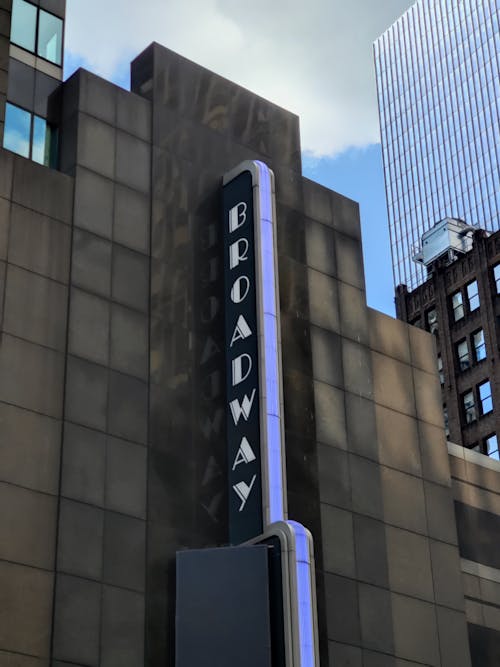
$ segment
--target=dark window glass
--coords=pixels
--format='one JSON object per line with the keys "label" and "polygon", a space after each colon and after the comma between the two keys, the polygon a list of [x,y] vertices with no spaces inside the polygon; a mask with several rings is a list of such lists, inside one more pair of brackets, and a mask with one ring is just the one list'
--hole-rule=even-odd
{"label": "dark window glass", "polygon": [[485,444],[486,454],[492,458],[496,460],[500,460],[497,435],[496,434],[492,434],[485,439]]}
{"label": "dark window glass", "polygon": [[460,371],[464,371],[470,367],[470,362],[468,345],[465,339],[456,344],[456,349],[458,362]]}
{"label": "dark window glass", "polygon": [[53,15],[48,13],[41,9],[39,17],[38,38],[38,42],[37,53],[42,57],[58,65],[61,65],[62,55],[62,43],[63,23],[61,19]]}
{"label": "dark window glass", "polygon": [[496,287],[496,293],[500,295],[500,264],[499,264],[495,266],[493,270]]}
{"label": "dark window glass", "polygon": [[35,48],[37,15],[37,7],[23,0],[13,0],[11,26],[11,41],[15,44],[34,53]]}
{"label": "dark window glass", "polygon": [[451,296],[451,301],[453,313],[453,317],[455,322],[463,318],[465,314],[464,310],[462,294],[460,290]]}
{"label": "dark window glass", "polygon": [[472,391],[468,391],[462,396],[463,406],[465,418],[466,423],[471,423],[476,420],[476,411],[475,404],[474,395]]}
{"label": "dark window glass", "polygon": [[492,411],[493,409],[493,405],[491,393],[491,386],[489,380],[488,380],[478,386],[480,400],[481,414],[484,415]]}
{"label": "dark window glass", "polygon": [[30,153],[31,114],[27,111],[8,103],[7,102],[6,107],[3,146],[7,149],[25,157],[29,157]]}
{"label": "dark window glass", "polygon": [[468,284],[466,290],[467,288],[467,293],[469,308],[471,312],[479,308],[480,304],[479,296],[478,291],[478,285],[476,279],[474,281]]}
{"label": "dark window glass", "polygon": [[484,332],[482,329],[473,334],[473,340],[474,352],[476,363],[486,358],[486,348],[484,338]]}
{"label": "dark window glass", "polygon": [[416,318],[410,322],[410,324],[419,328],[422,328],[422,324],[421,319],[422,318],[418,317]]}

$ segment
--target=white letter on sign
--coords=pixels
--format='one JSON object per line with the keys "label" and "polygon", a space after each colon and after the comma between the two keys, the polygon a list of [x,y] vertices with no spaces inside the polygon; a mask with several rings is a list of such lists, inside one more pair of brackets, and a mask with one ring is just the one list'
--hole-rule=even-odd
{"label": "white letter on sign", "polygon": [[252,333],[250,328],[243,315],[240,315],[236,324],[232,337],[230,346],[231,348],[236,341],[248,338]]}
{"label": "white letter on sign", "polygon": [[232,471],[234,471],[237,466],[243,463],[247,464],[252,462],[256,460],[256,457],[246,437],[243,437],[241,441],[239,449],[233,464]]}
{"label": "white letter on sign", "polygon": [[[247,379],[252,369],[252,361],[251,356],[245,353],[232,360],[232,386],[234,387],[242,382]],[[243,361],[245,358],[247,361],[247,367],[245,371],[243,368]]]}
{"label": "white letter on sign", "polygon": [[233,232],[240,227],[246,222],[247,216],[247,203],[241,202],[234,207],[229,211],[229,230],[231,234]]}
{"label": "white letter on sign", "polygon": [[250,485],[248,485],[244,482],[240,482],[232,487],[242,502],[238,512],[241,512],[244,508],[250,495],[252,489],[256,480],[256,475],[254,475],[251,481]]}
{"label": "white letter on sign", "polygon": [[230,402],[230,407],[232,415],[235,425],[237,425],[242,414],[246,422],[248,420],[252,407],[256,391],[254,388],[249,399],[247,395],[245,395],[241,404],[238,399],[234,399],[234,400]]}
{"label": "white letter on sign", "polygon": [[233,269],[238,266],[239,263],[248,259],[247,252],[248,254],[249,242],[243,238],[238,240],[234,243],[230,245],[229,249],[230,269]]}
{"label": "white letter on sign", "polygon": [[231,300],[236,304],[240,303],[245,299],[249,292],[250,286],[250,282],[248,276],[241,276],[236,279],[232,287],[231,292]]}

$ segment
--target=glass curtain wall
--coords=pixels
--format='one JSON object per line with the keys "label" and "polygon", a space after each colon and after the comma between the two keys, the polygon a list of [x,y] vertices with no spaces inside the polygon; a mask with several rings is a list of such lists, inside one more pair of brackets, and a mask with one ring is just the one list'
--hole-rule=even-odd
{"label": "glass curtain wall", "polygon": [[395,286],[404,283],[411,290],[426,279],[426,269],[412,261],[423,232],[445,217],[458,218],[491,231],[499,229],[500,211],[500,57],[499,4],[496,0],[418,0],[415,4],[376,41],[374,48],[382,144]]}

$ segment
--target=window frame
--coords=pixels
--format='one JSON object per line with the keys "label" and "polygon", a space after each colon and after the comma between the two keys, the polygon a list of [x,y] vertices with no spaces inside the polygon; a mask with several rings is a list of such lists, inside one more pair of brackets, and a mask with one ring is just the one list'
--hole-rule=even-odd
{"label": "window frame", "polygon": [[[5,105],[4,130],[2,145],[4,149],[27,159],[31,159],[32,132],[33,124],[32,112],[24,108],[7,101]],[[14,150],[12,146],[7,145],[6,142],[10,136],[8,129],[11,128],[10,121],[11,110],[20,111],[28,116],[29,121],[28,138],[27,136],[28,150],[27,155],[22,152]]]}
{"label": "window frame", "polygon": [[[48,11],[40,6],[33,3],[28,0],[20,0],[23,2],[35,8],[36,12],[35,25],[34,46],[33,50],[22,45],[12,39],[12,34],[8,37],[13,45],[57,67],[63,68],[64,51],[63,47],[64,43],[64,20],[52,12]],[[58,55],[59,57],[59,61],[47,58],[39,52],[40,36],[40,17],[42,13],[59,21],[61,30],[60,35],[61,42]],[[12,9],[12,13],[14,10],[14,3],[18,0],[13,0]]]}
{"label": "window frame", "polygon": [[449,423],[449,416],[447,406],[446,404],[443,404],[443,409],[442,407],[443,412],[444,428],[445,432],[445,436],[448,438],[450,434]]}
{"label": "window frame", "polygon": [[[17,47],[34,54],[36,54],[36,50],[38,17],[38,13],[39,7],[28,0],[13,0],[11,11],[11,28],[9,38],[11,43]],[[16,6],[16,2],[21,2],[34,10],[34,29],[33,34],[30,35],[30,42],[32,39],[33,45],[33,49],[13,39],[13,30],[15,26],[16,16],[17,11]],[[19,9],[22,7],[19,4]]]}
{"label": "window frame", "polygon": [[[436,330],[438,325],[437,310],[435,306],[428,309],[425,313],[425,321],[426,329],[432,333]],[[433,318],[431,322],[431,314]]]}
{"label": "window frame", "polygon": [[[500,454],[498,441],[498,437],[496,433],[492,433],[484,438],[484,453],[489,457],[495,460],[500,461]],[[490,452],[489,441],[493,438],[495,439],[496,449],[492,449]]]}
{"label": "window frame", "polygon": [[[467,297],[467,304],[469,312],[472,313],[479,309],[480,307],[479,288],[477,279],[475,279],[470,282],[466,284],[465,288]],[[476,292],[471,296],[469,292],[469,288],[475,284],[476,288]],[[474,307],[472,307],[472,302],[477,298],[477,305]]]}
{"label": "window frame", "polygon": [[437,367],[438,375],[440,382],[441,386],[444,386],[444,378],[443,361],[442,356],[439,352],[437,355]]}
{"label": "window frame", "polygon": [[[57,127],[53,126],[44,118],[25,108],[7,101],[6,104],[6,111],[2,147],[15,154],[47,167],[55,169],[58,163],[58,152],[57,148],[58,140],[58,134]],[[5,145],[5,141],[8,134],[7,113],[8,106],[28,114],[30,118],[29,141],[29,150],[28,155],[15,151]],[[35,122],[40,119],[45,124],[46,138],[49,131],[49,141],[54,142],[49,151],[49,157],[48,162],[41,162],[33,157]]]}
{"label": "window frame", "polygon": [[[474,352],[474,359],[476,364],[481,362],[487,358],[486,344],[484,332],[484,328],[480,328],[471,334],[472,347]],[[475,340],[476,336],[481,333],[482,335],[482,344],[476,347],[476,342]],[[478,354],[478,349],[482,348],[485,356],[479,357]]]}
{"label": "window frame", "polygon": [[[471,362],[470,351],[467,339],[466,337],[455,343],[455,351],[458,364],[459,372],[463,372],[471,367]],[[466,351],[464,354],[460,354],[460,346],[465,345]]]}
{"label": "window frame", "polygon": [[[492,270],[493,278],[496,288],[496,294],[500,296],[500,263],[499,263],[492,267]],[[496,274],[498,268],[498,278]]]}
{"label": "window frame", "polygon": [[[490,380],[487,379],[477,385],[478,399],[478,406],[480,409],[480,415],[483,416],[487,415],[493,412],[493,402],[491,384]],[[490,386],[489,387],[489,394],[484,397],[481,394],[481,388],[486,385]],[[489,399],[491,403],[491,408],[485,412],[484,408],[484,402]]]}
{"label": "window frame", "polygon": [[[476,398],[472,388],[462,394],[461,399],[463,413],[466,424],[470,424],[477,421]],[[471,404],[467,406],[465,400],[467,396],[471,396],[472,400]],[[468,417],[469,413],[471,415],[469,419]]]}
{"label": "window frame", "polygon": [[[452,310],[454,323],[461,321],[465,316],[465,308],[464,304],[462,291],[460,289],[450,295],[450,302]],[[456,296],[460,298],[460,303],[456,304],[456,306],[454,302]],[[457,318],[457,311],[461,310],[461,315]]]}

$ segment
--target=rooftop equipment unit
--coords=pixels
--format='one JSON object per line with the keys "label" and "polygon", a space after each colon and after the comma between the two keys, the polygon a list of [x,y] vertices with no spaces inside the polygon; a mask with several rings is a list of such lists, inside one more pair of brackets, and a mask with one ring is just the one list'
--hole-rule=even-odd
{"label": "rooftop equipment unit", "polygon": [[429,268],[430,265],[438,259],[444,257],[448,260],[447,263],[451,263],[457,258],[459,254],[463,254],[472,249],[472,233],[476,229],[461,220],[450,218],[445,218],[436,224],[422,235],[422,242],[421,247],[415,255],[413,255],[413,260]]}

